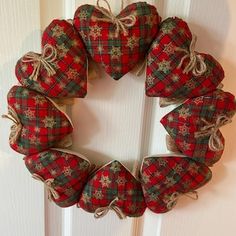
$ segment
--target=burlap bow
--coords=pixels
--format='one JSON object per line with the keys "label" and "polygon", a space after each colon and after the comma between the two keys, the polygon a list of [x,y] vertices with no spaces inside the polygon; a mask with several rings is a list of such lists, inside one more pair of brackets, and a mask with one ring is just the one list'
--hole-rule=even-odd
{"label": "burlap bow", "polygon": [[52,63],[56,60],[57,56],[57,52],[55,48],[51,45],[50,44],[46,44],[44,47],[41,55],[37,54],[38,53],[30,52],[28,53],[23,57],[22,62],[27,63],[33,63],[34,70],[33,71],[30,77],[30,79],[34,80],[35,82],[37,79],[42,65],[44,67],[48,74],[50,76],[54,75],[56,72],[54,68],[52,67]]}
{"label": "burlap bow", "polygon": [[[126,37],[128,34],[127,28],[128,28],[132,27],[135,23],[136,22],[136,18],[134,15],[130,15],[126,17],[118,17],[113,14],[110,6],[107,0],[100,0],[102,1],[104,1],[107,5],[108,9],[106,9],[102,7],[101,8],[99,2],[101,1],[99,0],[97,0],[97,4],[96,9],[97,9],[102,13],[103,13],[105,17],[101,18],[95,17],[93,17],[94,20],[106,22],[110,22],[114,24],[116,28],[115,35],[116,38],[121,30]],[[123,0],[122,2],[122,9],[123,7]]]}
{"label": "burlap bow", "polygon": [[48,198],[51,202],[54,199],[59,199],[59,195],[55,189],[54,189],[52,185],[54,181],[55,180],[51,178],[51,179],[44,180],[41,176],[37,174],[33,174],[32,177],[33,178],[36,180],[40,181],[40,182],[44,183],[45,188],[47,191]]}
{"label": "burlap bow", "polygon": [[201,76],[207,71],[207,67],[203,57],[196,52],[195,51],[196,44],[197,40],[197,36],[193,34],[192,39],[189,49],[190,50],[188,50],[181,48],[176,48],[176,51],[184,52],[186,54],[181,60],[177,68],[180,69],[182,66],[185,60],[188,58],[190,59],[189,63],[186,66],[183,71],[184,74],[188,74],[191,70],[194,76]]}
{"label": "burlap bow", "polygon": [[224,145],[219,135],[217,134],[220,128],[223,126],[232,122],[232,120],[228,117],[224,115],[222,115],[217,118],[215,123],[211,123],[205,120],[206,119],[201,119],[206,125],[201,128],[200,131],[194,133],[195,138],[205,137],[210,136],[209,141],[209,148],[213,151],[221,151],[224,149]]}
{"label": "burlap bow", "polygon": [[20,135],[22,128],[23,127],[17,114],[13,108],[9,106],[8,109],[8,114],[6,115],[2,115],[2,118],[6,118],[14,122],[14,123],[11,127],[11,133],[9,139],[11,144],[15,143]]}
{"label": "burlap bow", "polygon": [[109,211],[109,210],[113,210],[117,215],[120,219],[124,219],[126,217],[125,215],[119,207],[115,205],[115,202],[118,201],[118,197],[117,197],[112,201],[111,201],[109,205],[105,207],[101,207],[97,209],[96,210],[94,216],[96,218],[100,218],[105,216]]}

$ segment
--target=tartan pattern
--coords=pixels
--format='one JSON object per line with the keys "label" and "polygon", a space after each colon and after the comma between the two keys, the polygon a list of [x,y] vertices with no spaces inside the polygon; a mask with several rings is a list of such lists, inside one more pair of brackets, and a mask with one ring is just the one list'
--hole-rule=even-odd
{"label": "tartan pattern", "polygon": [[182,58],[186,55],[184,52],[178,51],[175,48],[180,48],[188,50],[192,40],[192,35],[187,23],[180,19],[175,17],[176,18],[169,18],[161,23],[159,32],[156,39],[153,42],[149,50],[147,61],[146,78],[146,95],[152,97],[186,98],[196,97],[201,96],[215,90],[223,79],[224,77],[224,72],[221,66],[211,55],[200,53],[198,54],[202,56],[207,66],[207,71],[201,76],[195,77],[191,71],[187,75],[182,72],[191,59],[185,59],[185,60],[181,68],[177,68],[180,63]]}
{"label": "tartan pattern", "polygon": [[18,61],[15,70],[16,77],[23,86],[39,92],[49,97],[85,97],[87,90],[87,58],[85,46],[72,25],[64,20],[53,20],[49,26],[45,30],[42,37],[42,49],[47,44],[53,46],[57,52],[57,59],[52,65],[56,72],[56,75],[49,76],[43,66],[41,66],[39,75],[36,81],[29,78],[33,71],[34,67],[34,62],[23,62],[24,56]]}
{"label": "tartan pattern", "polygon": [[90,177],[83,191],[81,198],[79,202],[79,206],[86,211],[94,213],[96,209],[102,207],[106,207],[117,197],[119,198],[115,205],[119,207],[123,212],[126,216],[135,217],[141,216],[144,212],[146,208],[141,186],[140,182],[118,161],[112,161],[95,172],[93,176]]}
{"label": "tartan pattern", "polygon": [[183,194],[191,192],[201,187],[207,183],[211,179],[212,175],[211,171],[208,167],[203,164],[194,161],[188,158],[174,156],[170,156],[172,155],[164,157],[148,157],[144,159],[143,164],[141,168],[140,173],[144,195],[147,207],[152,211],[156,213],[164,213],[170,210],[167,205],[170,198],[173,193]]}
{"label": "tartan pattern", "polygon": [[11,148],[18,152],[22,154],[29,155],[42,151],[54,146],[65,137],[71,133],[72,133],[73,129],[72,125],[65,114],[58,110],[52,102],[45,97],[40,94],[36,92],[20,86],[15,86],[10,89],[8,96],[8,106],[13,109],[16,113],[23,127],[22,128],[19,136],[15,142],[10,142]]}
{"label": "tartan pattern", "polygon": [[92,18],[106,18],[95,6],[87,5],[80,6],[75,13],[74,20],[74,25],[80,34],[86,46],[88,52],[94,61],[102,64],[106,71],[113,79],[118,80],[136,66],[138,61],[139,61],[145,57],[146,53],[158,31],[158,26],[161,19],[158,14],[155,7],[143,2],[139,2],[128,5],[117,17],[126,17],[130,15],[135,15],[136,19],[136,23],[132,27],[128,28],[128,34],[126,37],[121,30],[117,38],[115,35],[115,28],[114,24],[109,22],[99,21]]}
{"label": "tartan pattern", "polygon": [[59,195],[59,199],[53,199],[54,202],[61,207],[68,207],[73,205],[77,203],[84,186],[88,177],[90,169],[90,162],[84,159],[79,156],[68,153],[66,151],[56,150],[48,150],[43,152],[29,156],[24,157],[25,164],[31,174],[36,174],[41,176],[45,180],[50,179],[54,179],[53,183],[53,187]]}
{"label": "tartan pattern", "polygon": [[[189,99],[184,103],[169,113],[160,120],[162,124],[173,139],[178,149],[185,155],[207,165],[212,165],[218,161],[222,155],[223,151],[215,152],[210,149],[208,144],[210,136],[197,138],[194,137],[194,133],[200,131],[202,127],[206,125],[202,120],[203,119],[209,122],[214,124],[219,116],[223,115],[231,117],[235,114],[236,108],[235,97],[231,94],[227,92],[221,90],[217,90],[212,93],[207,94],[207,95],[192,99]],[[223,145],[224,143],[224,139],[220,131],[216,134],[221,138]]]}

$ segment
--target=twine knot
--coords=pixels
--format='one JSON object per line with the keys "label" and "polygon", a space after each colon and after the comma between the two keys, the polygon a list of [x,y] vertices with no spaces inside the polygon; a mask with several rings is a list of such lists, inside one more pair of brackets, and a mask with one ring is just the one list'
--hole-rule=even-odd
{"label": "twine knot", "polygon": [[14,122],[14,123],[11,127],[11,133],[9,139],[10,139],[10,143],[15,143],[17,140],[20,134],[23,127],[17,114],[13,108],[9,106],[8,109],[8,114],[6,115],[2,115],[2,118],[5,118],[10,120]]}
{"label": "twine knot", "polygon": [[184,52],[186,54],[181,60],[177,68],[180,69],[182,66],[185,60],[188,58],[190,59],[189,63],[186,66],[183,71],[184,74],[188,74],[191,70],[194,76],[201,76],[207,71],[207,67],[203,57],[195,52],[195,49],[197,40],[197,36],[193,34],[192,39],[189,49],[190,50],[188,50],[181,48],[177,48],[176,51]]}
{"label": "twine knot", "polygon": [[47,191],[48,198],[51,202],[54,199],[59,199],[59,195],[55,189],[54,189],[52,185],[54,181],[55,180],[51,178],[51,179],[44,180],[41,176],[37,174],[33,174],[32,177],[33,178],[36,180],[40,181],[40,182],[44,183],[44,185]]}
{"label": "twine knot", "polygon": [[222,115],[217,118],[215,123],[211,123],[207,121],[203,118],[201,119],[206,125],[201,128],[200,131],[196,132],[195,133],[195,138],[205,137],[210,136],[209,141],[209,148],[213,151],[221,151],[224,149],[224,145],[219,135],[218,134],[219,129],[223,126],[232,122],[232,119],[224,115]]}
{"label": "twine knot", "polygon": [[[102,18],[94,17],[94,19],[99,21],[110,22],[114,24],[116,29],[115,33],[115,37],[119,36],[118,35],[121,30],[126,37],[128,34],[127,28],[131,27],[135,24],[136,20],[136,16],[132,15],[125,17],[118,17],[113,14],[110,6],[107,0],[101,0],[103,1],[107,4],[108,10],[102,7],[101,8],[99,4],[100,0],[97,0],[97,4],[96,9],[97,9],[107,17]],[[123,7],[123,0],[122,2],[122,9]]]}
{"label": "twine knot", "polygon": [[175,192],[170,195],[169,198],[166,203],[167,203],[167,209],[170,210],[177,204],[177,199],[178,201],[179,197],[183,196],[183,195],[188,197],[194,200],[197,200],[198,198],[198,193],[195,191],[191,191],[193,192],[185,193],[184,194],[182,193]]}
{"label": "twine knot", "polygon": [[117,197],[112,201],[111,201],[109,205],[105,207],[101,207],[97,209],[96,210],[94,216],[97,219],[105,216],[109,211],[109,210],[113,210],[117,215],[120,219],[124,219],[126,217],[122,211],[119,207],[115,205],[115,202],[118,201],[118,197]]}
{"label": "twine knot", "polygon": [[32,73],[30,77],[28,77],[32,80],[36,81],[38,77],[40,70],[41,66],[43,66],[47,72],[49,76],[51,76],[55,74],[56,72],[54,68],[52,67],[52,63],[56,60],[57,56],[57,52],[55,48],[51,45],[50,44],[46,44],[44,47],[41,55],[38,54],[33,52],[29,52],[23,57],[22,62],[27,63],[31,63],[31,62],[35,63],[33,65],[34,68]]}

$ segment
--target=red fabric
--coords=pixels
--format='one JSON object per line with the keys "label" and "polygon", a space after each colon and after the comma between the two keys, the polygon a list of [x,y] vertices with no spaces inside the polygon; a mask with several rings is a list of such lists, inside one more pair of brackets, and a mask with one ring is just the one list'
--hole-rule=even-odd
{"label": "red fabric", "polygon": [[[165,128],[174,141],[177,147],[183,154],[207,165],[212,165],[218,161],[222,155],[223,151],[212,151],[209,147],[209,143],[210,135],[203,137],[195,137],[196,132],[201,131],[206,124],[204,120],[211,124],[215,124],[218,117],[222,116],[226,116],[230,118],[235,114],[236,108],[235,97],[231,93],[225,92],[221,90],[217,90],[212,93],[207,94],[207,95],[192,99],[189,99],[184,103],[166,115],[161,119],[161,123]],[[218,131],[217,134],[221,140],[224,146],[224,139],[220,131]]]}
{"label": "red fabric", "polygon": [[77,155],[68,153],[62,150],[48,150],[43,152],[29,156],[27,156],[24,158],[26,166],[32,175],[37,174],[45,180],[52,179],[53,181],[52,185],[54,189],[59,195],[59,199],[53,199],[54,202],[61,207],[68,207],[73,205],[77,203],[79,199],[82,190],[86,182],[90,169],[90,163],[86,160]]}
{"label": "red fabric", "polygon": [[87,60],[86,51],[83,43],[72,25],[64,20],[53,20],[45,30],[42,37],[42,49],[48,44],[54,47],[57,53],[57,59],[50,64],[55,70],[57,74],[50,76],[41,64],[39,76],[36,81],[32,80],[30,77],[34,69],[34,62],[23,62],[22,60],[26,58],[24,55],[17,63],[15,71],[16,72],[16,76],[20,83],[24,86],[37,91],[49,97],[85,97],[87,90]]}
{"label": "red fabric", "polygon": [[[140,172],[141,174],[142,186],[147,206],[149,209],[156,213],[164,213],[170,210],[174,207],[177,202],[178,198],[183,194],[191,192],[201,187],[207,183],[211,179],[212,175],[211,171],[208,167],[203,164],[199,163],[187,158],[180,156],[174,156],[170,155],[165,157],[149,157],[145,158]],[[178,194],[176,198],[177,199],[173,199],[173,194]]]}
{"label": "red fabric", "polygon": [[[158,30],[158,26],[161,19],[158,14],[155,7],[144,2],[138,2],[129,5],[116,16],[117,18],[121,18],[133,15],[137,18],[134,26],[127,28],[128,34],[126,37],[121,30],[118,36],[115,36],[116,27],[113,23],[102,20],[98,20],[97,18],[102,18],[109,19],[105,15],[98,10],[95,6],[87,5],[80,6],[75,13],[74,20],[74,25],[80,34],[86,46],[87,50],[94,61],[101,63],[107,73],[113,78],[117,80],[134,68],[137,64],[138,61],[144,59],[148,49]],[[125,22],[129,24],[129,21]]]}
{"label": "red fabric", "polygon": [[16,134],[14,131],[16,127],[15,123],[12,127],[12,131],[10,137],[10,146],[16,151],[23,154],[28,155],[40,152],[54,146],[73,131],[72,125],[65,114],[58,110],[52,102],[43,96],[36,92],[20,86],[15,86],[10,89],[8,94],[8,98],[9,114],[11,109],[15,111],[22,126],[17,139],[13,141],[12,136]]}
{"label": "red fabric", "polygon": [[196,53],[202,56],[207,67],[207,71],[201,76],[195,76],[191,70],[188,74],[183,73],[185,68],[190,61],[190,58],[186,58],[181,68],[178,68],[183,57],[186,56],[186,52],[178,51],[178,49],[184,49],[189,52],[190,45],[193,38],[190,30],[186,22],[176,17],[174,18],[169,18],[163,21],[160,25],[160,29],[155,40],[153,42],[149,50],[147,59],[146,80],[146,92],[147,96],[154,97],[184,98],[197,97],[208,93],[215,90],[223,79],[224,77],[224,72],[221,66],[211,55],[202,53]]}
{"label": "red fabric", "polygon": [[112,161],[98,170],[92,177],[90,177],[83,191],[81,198],[79,202],[79,206],[86,211],[91,212],[95,212],[96,209],[108,206],[117,196],[118,200],[114,205],[119,207],[126,216],[136,217],[141,215],[145,212],[146,207],[143,196],[141,185],[139,181],[135,179],[135,178],[122,164],[117,161]]}

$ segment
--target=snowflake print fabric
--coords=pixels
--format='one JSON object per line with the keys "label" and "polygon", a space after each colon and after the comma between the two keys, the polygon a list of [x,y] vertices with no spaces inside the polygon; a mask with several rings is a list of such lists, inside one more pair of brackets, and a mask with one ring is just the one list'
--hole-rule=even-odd
{"label": "snowflake print fabric", "polygon": [[147,51],[158,30],[158,26],[161,19],[158,14],[155,7],[143,2],[138,2],[127,6],[116,18],[121,19],[126,17],[135,16],[135,24],[131,27],[127,29],[127,36],[121,30],[117,36],[116,33],[117,28],[97,7],[90,5],[84,5],[78,8],[74,17],[74,26],[78,31],[82,38],[90,55],[95,62],[101,63],[107,73],[113,78],[117,80],[133,69],[140,60],[144,58]]}

